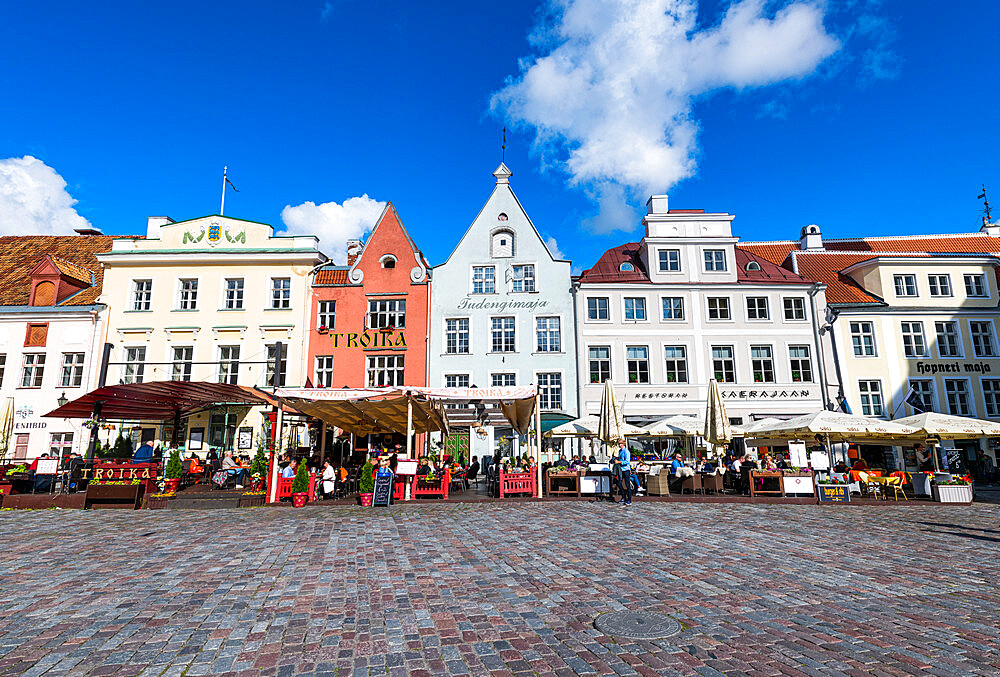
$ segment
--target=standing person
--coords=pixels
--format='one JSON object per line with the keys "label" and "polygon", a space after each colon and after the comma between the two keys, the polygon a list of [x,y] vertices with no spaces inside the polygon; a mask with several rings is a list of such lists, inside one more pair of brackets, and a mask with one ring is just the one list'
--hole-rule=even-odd
{"label": "standing person", "polygon": [[933,463],[931,455],[929,452],[925,451],[921,443],[916,443],[914,447],[915,454],[918,465],[920,471],[925,472],[934,472]]}
{"label": "standing person", "polygon": [[618,446],[617,459],[620,467],[623,505],[627,506],[631,504],[632,493],[631,462],[630,453],[626,443],[625,439],[618,439]]}

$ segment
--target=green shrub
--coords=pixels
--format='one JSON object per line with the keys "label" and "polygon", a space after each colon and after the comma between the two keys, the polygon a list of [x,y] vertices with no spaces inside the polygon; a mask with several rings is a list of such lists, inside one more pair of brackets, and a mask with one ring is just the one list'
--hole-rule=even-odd
{"label": "green shrub", "polygon": [[374,479],[373,475],[374,471],[374,467],[369,460],[362,467],[360,473],[359,491],[363,494],[369,493],[373,493],[374,489]]}
{"label": "green shrub", "polygon": [[267,481],[268,466],[269,460],[269,450],[266,444],[262,443],[257,446],[257,451],[251,463],[250,472],[250,477],[258,476]]}
{"label": "green shrub", "polygon": [[180,479],[183,471],[183,468],[179,450],[177,449],[172,449],[165,469],[165,477],[168,479]]}
{"label": "green shrub", "polygon": [[309,483],[308,468],[305,459],[299,463],[298,468],[294,477],[292,485],[292,493],[306,493],[309,489]]}

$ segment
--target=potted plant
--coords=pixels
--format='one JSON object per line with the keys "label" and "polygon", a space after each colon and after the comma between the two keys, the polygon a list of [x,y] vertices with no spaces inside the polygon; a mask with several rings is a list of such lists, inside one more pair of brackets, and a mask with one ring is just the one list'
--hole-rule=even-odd
{"label": "potted plant", "polygon": [[973,499],[972,487],[970,482],[966,478],[954,476],[952,480],[947,482],[935,482],[932,487],[933,491],[933,497],[935,501],[946,503],[971,503]]}
{"label": "potted plant", "polygon": [[309,479],[307,464],[304,461],[299,463],[292,485],[291,494],[293,507],[299,508],[305,506],[308,501]]}
{"label": "potted plant", "polygon": [[178,449],[172,449],[165,469],[165,492],[172,494],[178,490],[181,476],[183,471],[182,463],[180,457],[180,453]]}
{"label": "potted plant", "polygon": [[317,329],[318,333],[323,334],[328,334],[330,329],[326,326],[319,326]]}
{"label": "potted plant", "polygon": [[818,502],[850,502],[850,492],[849,485],[831,476],[825,479],[817,479],[816,484]]}
{"label": "potted plant", "polygon": [[268,446],[264,441],[258,444],[256,455],[252,460],[249,472],[250,476],[250,492],[263,492],[266,485],[265,479],[268,469],[268,456],[269,450]]}
{"label": "potted plant", "polygon": [[360,472],[359,495],[361,505],[365,507],[371,507],[374,490],[374,467],[369,460],[362,467]]}

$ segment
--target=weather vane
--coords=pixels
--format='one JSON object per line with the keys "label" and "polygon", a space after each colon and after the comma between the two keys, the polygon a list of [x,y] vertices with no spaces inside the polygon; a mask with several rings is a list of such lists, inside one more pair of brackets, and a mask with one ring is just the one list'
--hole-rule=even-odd
{"label": "weather vane", "polygon": [[989,225],[992,223],[991,214],[991,210],[990,205],[988,201],[986,187],[985,189],[985,184],[983,184],[982,191],[978,198],[984,200],[984,225]]}
{"label": "weather vane", "polygon": [[505,162],[506,135],[506,128],[504,125],[503,130],[502,153],[502,163]]}

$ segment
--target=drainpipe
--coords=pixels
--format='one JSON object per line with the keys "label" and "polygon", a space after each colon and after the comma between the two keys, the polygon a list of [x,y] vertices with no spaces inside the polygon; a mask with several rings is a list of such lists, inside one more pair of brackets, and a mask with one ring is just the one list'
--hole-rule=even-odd
{"label": "drainpipe", "polygon": [[814,285],[809,291],[811,315],[814,338],[818,351],[818,358],[817,360],[821,390],[821,395],[823,403],[824,409],[831,410],[828,390],[828,385],[826,376],[825,353],[822,346],[820,330],[818,325],[815,296],[821,289],[820,285]]}

